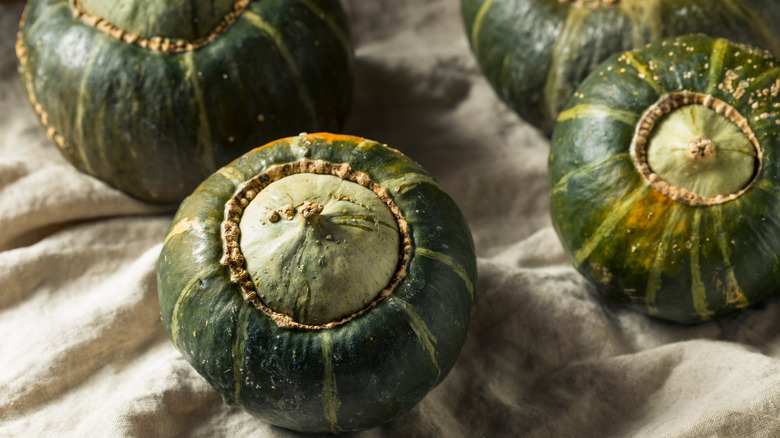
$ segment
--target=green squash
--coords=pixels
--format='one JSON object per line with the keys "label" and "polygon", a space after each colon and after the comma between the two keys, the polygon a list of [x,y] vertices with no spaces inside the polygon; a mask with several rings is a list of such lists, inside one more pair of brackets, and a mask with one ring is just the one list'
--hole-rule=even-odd
{"label": "green squash", "polygon": [[163,324],[174,344],[199,373],[217,389],[228,404],[236,404],[271,424],[306,432],[344,432],[368,428],[387,422],[413,407],[446,376],[456,360],[466,336],[475,287],[476,263],[471,233],[457,205],[420,166],[397,151],[363,138],[328,134],[301,135],[283,139],[251,151],[209,177],[181,205],[166,236],[158,264],[159,297]]}
{"label": "green squash", "polygon": [[47,134],[68,160],[78,168],[138,198],[156,202],[179,202],[210,174],[258,144],[306,131],[339,129],[346,117],[352,94],[352,51],[345,14],[337,0],[220,0],[216,1],[100,0],[30,0],[22,18],[16,48],[22,82]]}
{"label": "green squash", "polygon": [[549,135],[559,112],[588,73],[612,54],[643,47],[647,43],[668,37],[694,33],[701,33],[767,48],[780,57],[780,3],[775,0],[484,0],[461,0],[462,13],[471,46],[484,74],[499,96],[525,120]]}
{"label": "green squash", "polygon": [[571,261],[600,291],[640,311],[672,321],[694,323],[743,308],[780,292],[780,137],[780,66],[769,52],[699,35],[663,40],[638,51],[631,51],[611,57],[588,77],[559,116],[552,140],[549,161],[552,222]]}

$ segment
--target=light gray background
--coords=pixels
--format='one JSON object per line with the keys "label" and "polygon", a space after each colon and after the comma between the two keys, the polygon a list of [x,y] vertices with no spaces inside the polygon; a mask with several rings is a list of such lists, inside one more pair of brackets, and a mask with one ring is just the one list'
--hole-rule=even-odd
{"label": "light gray background", "polygon": [[[426,167],[462,207],[472,229],[479,257],[479,280],[470,334],[459,361],[447,379],[413,410],[386,426],[357,434],[362,437],[775,437],[780,436],[780,301],[774,300],[738,315],[694,327],[676,326],[633,313],[602,299],[566,262],[548,217],[547,141],[505,108],[481,76],[466,42],[457,0],[345,0],[356,46],[356,96],[352,114],[343,132],[370,138],[400,149]],[[0,436],[136,436],[141,437],[298,436],[291,432],[267,425],[236,408],[228,407],[170,344],[159,321],[155,265],[171,213],[131,199],[72,168],[46,139],[18,82],[13,45],[22,3],[0,6]]]}

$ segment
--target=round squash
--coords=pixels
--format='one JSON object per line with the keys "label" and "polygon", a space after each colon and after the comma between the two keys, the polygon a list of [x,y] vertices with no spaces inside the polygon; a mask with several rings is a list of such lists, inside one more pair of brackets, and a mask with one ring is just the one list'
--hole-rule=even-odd
{"label": "round squash", "polygon": [[352,93],[352,54],[345,14],[337,0],[227,0],[211,1],[103,0],[30,0],[22,18],[16,48],[23,84],[47,134],[68,160],[79,169],[141,199],[157,202],[179,202],[210,174],[258,144],[307,130],[338,130],[346,117]]}
{"label": "round squash", "polygon": [[461,0],[462,13],[472,49],[486,77],[499,96],[525,120],[549,135],[559,112],[588,73],[612,54],[643,47],[646,43],[669,37],[692,33],[701,33],[767,48],[780,57],[780,4],[775,0],[714,1],[710,0]]}
{"label": "round squash", "polygon": [[328,134],[301,135],[271,143],[251,151],[209,177],[181,205],[165,239],[158,265],[159,297],[163,324],[174,344],[199,373],[217,389],[228,404],[236,404],[271,424],[306,432],[346,432],[380,425],[410,409],[445,377],[457,359],[467,333],[476,275],[476,261],[470,231],[457,205],[420,166],[397,151],[363,138]]}
{"label": "round squash", "polygon": [[780,97],[780,68],[769,52],[699,35],[663,40],[638,51],[630,51],[611,57],[588,77],[559,116],[552,140],[549,161],[552,222],[572,263],[604,293],[640,311],[672,321],[694,323],[742,308],[780,292],[780,155]]}

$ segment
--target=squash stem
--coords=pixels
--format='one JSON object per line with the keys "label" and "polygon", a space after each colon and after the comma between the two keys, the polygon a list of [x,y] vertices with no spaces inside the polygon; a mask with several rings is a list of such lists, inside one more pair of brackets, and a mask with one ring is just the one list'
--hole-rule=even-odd
{"label": "squash stem", "polygon": [[702,162],[711,159],[715,152],[715,144],[711,139],[701,136],[697,136],[688,141],[689,154],[693,160]]}

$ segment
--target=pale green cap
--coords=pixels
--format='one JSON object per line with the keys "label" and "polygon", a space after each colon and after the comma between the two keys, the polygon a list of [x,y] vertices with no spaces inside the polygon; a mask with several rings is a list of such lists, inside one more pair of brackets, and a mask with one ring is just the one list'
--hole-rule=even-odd
{"label": "pale green cap", "polygon": [[708,107],[694,103],[674,109],[659,120],[648,139],[647,150],[647,163],[654,173],[672,186],[685,189],[703,198],[725,197],[739,192],[751,182],[756,172],[757,156],[757,149],[747,136],[735,123]]}
{"label": "pale green cap", "polygon": [[384,201],[372,191],[356,183],[328,174],[299,173],[281,178],[261,190],[245,209],[240,222],[240,248],[257,294],[261,301],[272,310],[289,316],[299,323],[310,325],[320,325],[349,317],[370,305],[389,284],[398,269],[401,239],[397,220]]}

